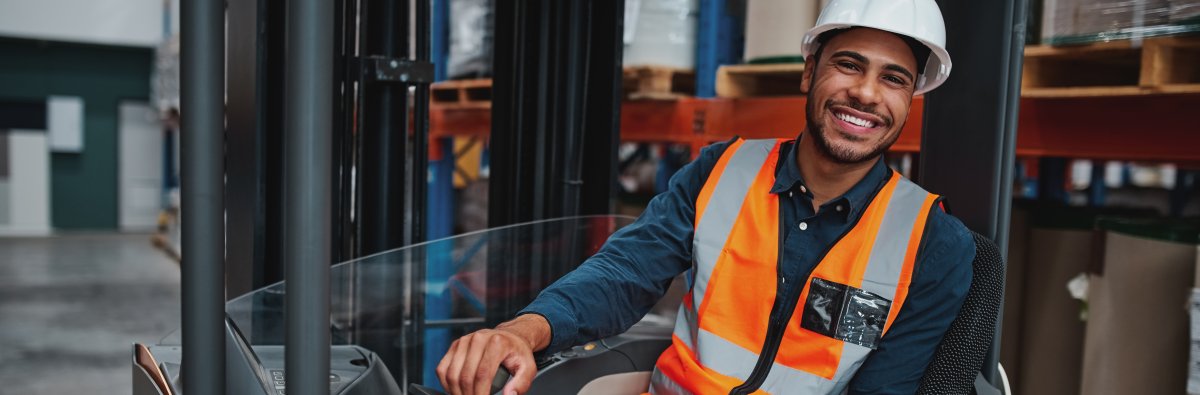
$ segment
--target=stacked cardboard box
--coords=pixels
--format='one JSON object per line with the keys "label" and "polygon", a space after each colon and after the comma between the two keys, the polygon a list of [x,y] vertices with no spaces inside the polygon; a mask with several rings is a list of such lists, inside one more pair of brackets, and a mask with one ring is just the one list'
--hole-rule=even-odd
{"label": "stacked cardboard box", "polygon": [[1094,268],[1089,284],[1088,297],[1089,307],[1080,391],[1085,394],[1160,394],[1183,393],[1187,386],[1189,343],[1189,319],[1186,307],[1194,285],[1200,227],[1196,222],[1101,220],[1097,225],[1103,230],[1104,256],[1101,267]]}
{"label": "stacked cardboard box", "polygon": [[1079,394],[1085,331],[1085,324],[1081,318],[1086,306],[1070,294],[1066,284],[1073,278],[1088,271],[1099,258],[1099,246],[1094,224],[1098,218],[1106,216],[1142,217],[1154,215],[1153,211],[1067,207],[1018,201],[1013,207],[1006,275],[1005,302],[1002,326],[1001,363],[1005,366],[1014,393],[1029,395]]}

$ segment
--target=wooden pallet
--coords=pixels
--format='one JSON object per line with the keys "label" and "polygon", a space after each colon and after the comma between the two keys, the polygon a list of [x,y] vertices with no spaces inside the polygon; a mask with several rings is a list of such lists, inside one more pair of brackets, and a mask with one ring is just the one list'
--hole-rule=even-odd
{"label": "wooden pallet", "polygon": [[431,103],[436,106],[462,108],[490,108],[492,99],[492,79],[473,79],[471,80],[458,80],[439,82],[431,85]]}
{"label": "wooden pallet", "polygon": [[638,66],[623,68],[623,91],[626,98],[637,100],[647,99],[654,100],[671,100],[695,95],[695,74],[694,70],[652,66]]}
{"label": "wooden pallet", "polygon": [[743,97],[795,96],[804,94],[801,83],[804,67],[804,63],[785,63],[783,64],[753,64],[720,66],[717,73],[716,90],[718,97],[738,98]]}
{"label": "wooden pallet", "polygon": [[1066,97],[1121,96],[1180,93],[1200,93],[1200,36],[1146,38],[1138,45],[1129,40],[1060,47],[1038,45],[1026,47],[1022,83],[1022,97]]}

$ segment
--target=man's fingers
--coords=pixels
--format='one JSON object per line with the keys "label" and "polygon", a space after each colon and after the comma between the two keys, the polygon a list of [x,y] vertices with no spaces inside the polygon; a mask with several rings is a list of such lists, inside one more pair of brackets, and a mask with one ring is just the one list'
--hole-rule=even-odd
{"label": "man's fingers", "polygon": [[477,385],[476,385],[480,361],[484,354],[484,352],[490,343],[490,339],[495,335],[485,330],[478,333],[472,336],[468,349],[466,360],[460,373],[459,385],[464,395],[471,394],[481,394],[476,391]]}
{"label": "man's fingers", "polygon": [[504,387],[502,394],[507,395],[513,395],[524,394],[530,389],[532,381],[536,373],[536,364],[532,357],[532,353],[513,353],[503,360],[503,364],[513,375]]}
{"label": "man's fingers", "polygon": [[439,363],[436,369],[437,375],[443,389],[448,389],[449,385],[446,378],[448,377],[449,370],[458,341],[452,342],[446,353]]}
{"label": "man's fingers", "polygon": [[453,353],[453,358],[447,373],[447,379],[449,386],[444,387],[449,395],[462,395],[466,394],[461,382],[463,366],[467,359],[468,350],[471,339],[478,335],[472,334],[458,340],[457,345]]}
{"label": "man's fingers", "polygon": [[491,386],[499,368],[499,364],[504,357],[513,352],[512,348],[508,344],[508,340],[504,336],[494,335],[487,340],[474,377],[474,394],[479,395],[483,394],[492,395]]}

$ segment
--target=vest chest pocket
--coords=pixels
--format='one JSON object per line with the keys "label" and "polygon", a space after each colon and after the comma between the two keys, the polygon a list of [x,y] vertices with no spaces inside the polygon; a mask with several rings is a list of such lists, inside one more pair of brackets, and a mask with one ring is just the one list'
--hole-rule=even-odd
{"label": "vest chest pocket", "polygon": [[877,348],[890,310],[891,301],[887,299],[858,288],[814,277],[811,282],[801,321],[802,328],[836,339],[872,349]]}

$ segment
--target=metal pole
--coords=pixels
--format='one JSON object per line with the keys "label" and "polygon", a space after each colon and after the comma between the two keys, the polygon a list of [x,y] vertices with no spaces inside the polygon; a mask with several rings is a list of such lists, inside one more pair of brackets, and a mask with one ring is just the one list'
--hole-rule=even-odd
{"label": "metal pole", "polygon": [[224,3],[219,1],[183,0],[181,7],[181,67],[182,165],[181,174],[182,212],[188,215],[182,229],[182,319],[184,392],[190,395],[221,394],[225,392],[224,351],[224,296],[223,149],[224,25]]}
{"label": "metal pole", "polygon": [[[413,119],[411,177],[411,227],[407,234],[410,244],[415,244],[426,240],[426,229],[428,177],[428,142],[430,86],[423,83],[415,85]],[[429,362],[429,366],[436,366],[436,358],[423,362],[424,350],[426,308],[425,297],[427,274],[425,251],[418,250],[412,267],[411,310],[411,333],[413,341],[408,344],[410,354],[407,376],[410,382],[425,382],[424,374],[427,370],[424,362]],[[415,60],[419,62],[429,62],[431,53],[431,13],[430,0],[415,0]]]}
{"label": "metal pole", "polygon": [[[1008,25],[1009,43],[1007,56],[1003,59],[1006,65],[1004,85],[1006,103],[1003,114],[1004,130],[999,139],[999,148],[1000,172],[998,185],[997,216],[995,240],[1006,263],[1008,258],[1009,230],[1011,211],[1013,179],[1021,82],[1023,66],[1024,48],[1029,2],[1028,0],[1006,0],[1005,3],[1011,19]],[[982,369],[983,376],[994,386],[999,387],[1002,382],[997,367],[1000,361],[1001,337],[1004,307],[1002,299],[992,344],[984,361]],[[1007,264],[1004,269],[1006,278]]]}
{"label": "metal pole", "polygon": [[287,4],[287,54],[285,120],[285,220],[284,251],[286,266],[286,301],[285,370],[288,393],[296,395],[329,395],[330,351],[330,260],[331,256],[330,209],[332,118],[332,85],[333,17],[324,1],[316,0],[293,0]]}
{"label": "metal pole", "polygon": [[[955,215],[969,228],[995,241],[1003,255],[1007,253],[1012,186],[1011,177],[1014,163],[1020,80],[1023,52],[1027,0],[964,3],[946,0],[938,0],[947,24],[947,46],[954,59],[954,71],[947,83],[926,96],[919,181],[926,189],[950,198]],[[998,358],[1000,325],[996,325],[997,335],[981,369],[984,377],[994,385],[998,382],[996,365]],[[963,133],[962,125],[971,125],[971,133]]]}

